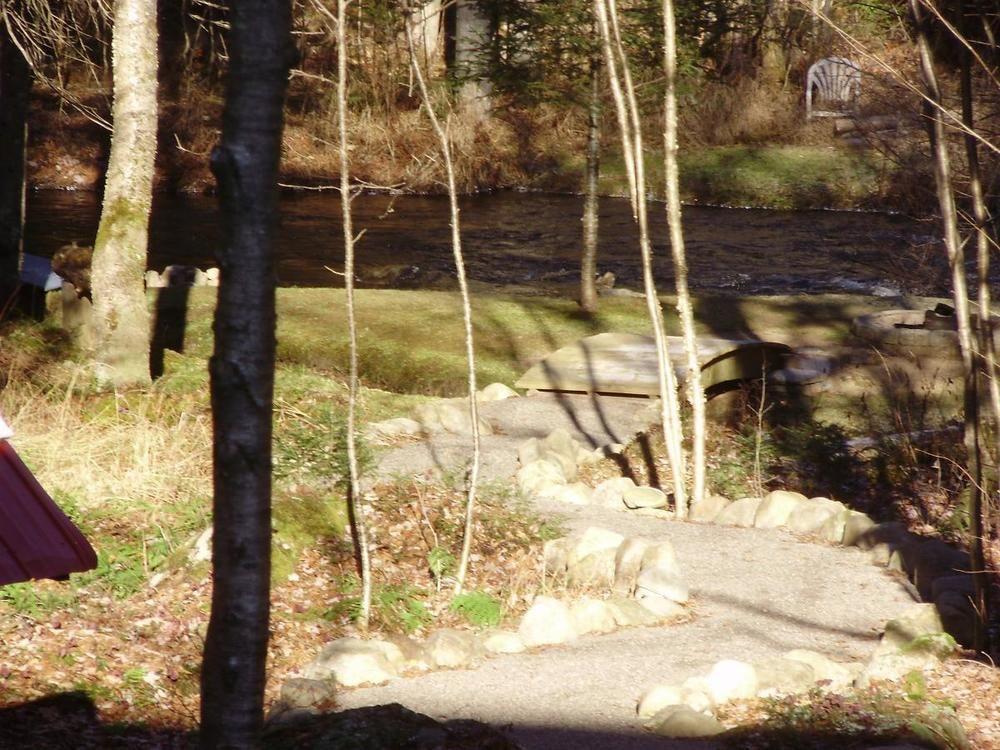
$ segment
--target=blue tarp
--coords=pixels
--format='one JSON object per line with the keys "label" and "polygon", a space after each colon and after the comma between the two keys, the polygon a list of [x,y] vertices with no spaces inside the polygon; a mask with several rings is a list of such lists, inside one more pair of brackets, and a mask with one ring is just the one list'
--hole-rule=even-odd
{"label": "blue tarp", "polygon": [[21,281],[27,284],[41,288],[46,292],[60,289],[62,285],[62,278],[52,271],[51,260],[39,256],[24,254],[20,276]]}

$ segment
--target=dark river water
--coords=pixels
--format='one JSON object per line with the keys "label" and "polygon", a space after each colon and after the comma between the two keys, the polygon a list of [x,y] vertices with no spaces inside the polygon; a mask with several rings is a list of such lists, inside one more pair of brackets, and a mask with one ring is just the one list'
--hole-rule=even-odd
{"label": "dark river water", "polygon": [[[797,212],[686,206],[684,220],[692,288],[697,291],[730,294],[850,292],[863,294],[944,293],[947,288],[943,251],[935,239],[936,225],[884,214],[815,211]],[[464,197],[461,201],[462,238],[470,279],[487,284],[554,292],[575,283],[579,263],[582,197],[569,195],[507,192]],[[445,197],[362,195],[354,203],[356,231],[365,231],[358,245],[357,273],[360,286],[409,288],[420,287],[450,288],[454,283],[447,204]],[[341,268],[343,256],[339,198],[335,193],[283,195],[278,243],[278,280],[282,286],[340,286],[343,281],[323,267]],[[150,268],[159,270],[172,263],[205,267],[214,265],[213,255],[222,238],[217,202],[211,197],[157,194],[150,229]],[[92,244],[100,211],[96,194],[42,191],[29,194],[26,252],[49,256],[69,241]],[[640,288],[641,278],[635,229],[626,200],[608,198],[601,201],[598,270],[614,272],[619,287]],[[656,256],[656,278],[666,292],[673,279],[662,203],[651,205]]]}

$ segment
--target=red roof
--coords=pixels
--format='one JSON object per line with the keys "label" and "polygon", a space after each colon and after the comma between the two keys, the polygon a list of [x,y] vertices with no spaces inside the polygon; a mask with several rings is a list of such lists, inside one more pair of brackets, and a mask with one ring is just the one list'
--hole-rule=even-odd
{"label": "red roof", "polygon": [[97,558],[93,549],[81,533],[52,500],[6,440],[0,440],[0,585],[24,581],[36,578],[62,578],[72,572],[81,572],[97,567]]}

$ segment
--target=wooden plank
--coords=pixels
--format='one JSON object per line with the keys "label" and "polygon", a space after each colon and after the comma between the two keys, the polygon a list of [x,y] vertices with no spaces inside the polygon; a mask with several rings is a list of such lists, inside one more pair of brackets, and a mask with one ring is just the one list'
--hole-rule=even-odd
{"label": "wooden plank", "polygon": [[[584,338],[554,352],[528,370],[516,383],[516,387],[528,389],[655,396],[659,396],[657,357],[653,337],[630,334],[604,333]],[[763,372],[781,368],[792,350],[784,344],[747,339],[726,339],[711,337],[698,337],[698,344],[703,386],[707,388],[731,381],[759,379]],[[668,356],[680,381],[686,381],[687,370],[681,337],[667,337]]]}

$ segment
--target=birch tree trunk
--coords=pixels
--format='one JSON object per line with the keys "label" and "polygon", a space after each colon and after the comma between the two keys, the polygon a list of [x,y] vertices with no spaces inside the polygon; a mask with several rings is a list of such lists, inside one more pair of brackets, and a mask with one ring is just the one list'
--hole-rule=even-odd
{"label": "birch tree trunk", "polygon": [[649,230],[641,123],[627,58],[618,28],[615,0],[595,0],[594,7],[596,20],[601,33],[606,65],[620,126],[626,170],[629,180],[633,214],[638,225],[640,251],[643,273],[645,298],[654,336],[658,367],[658,380],[661,402],[661,414],[665,443],[672,474],[675,508],[679,518],[687,514],[686,473],[676,375],[669,357],[661,310],[652,270],[652,246]]}
{"label": "birch tree trunk", "polygon": [[22,250],[25,201],[25,157],[28,105],[33,72],[21,52],[7,35],[6,28],[0,24],[0,320],[15,302],[14,297],[19,284],[19,273]]}
{"label": "birch tree trunk", "polygon": [[112,62],[114,95],[112,140],[100,221],[94,249],[91,278],[93,302],[92,325],[93,360],[97,382],[117,387],[142,385],[150,383],[149,355],[150,325],[144,281],[156,146],[157,116],[157,0],[115,0],[112,43]]}
{"label": "birch tree trunk", "polygon": [[[952,291],[958,325],[958,336],[964,372],[965,440],[967,467],[972,482],[970,509],[973,519],[981,518],[982,494],[982,471],[976,367],[973,337],[970,320],[963,245],[960,238],[950,163],[942,114],[943,100],[937,79],[924,9],[922,0],[909,0],[912,14],[915,21],[917,45],[926,96],[924,109],[934,161],[935,178],[939,208],[941,213],[945,245],[952,276]],[[974,647],[980,651],[984,644],[982,622],[977,620]],[[985,595],[980,591],[986,573],[980,569],[975,577],[978,599]],[[982,544],[982,536],[971,540],[973,545]]]}
{"label": "birch tree trunk", "polygon": [[[698,504],[704,499],[706,474],[705,447],[705,396],[701,381],[701,370],[695,333],[693,309],[688,286],[688,270],[682,224],[682,212],[679,190],[676,78],[676,33],[673,0],[663,0],[665,93],[664,104],[664,152],[666,211],[674,269],[678,311],[681,322],[688,376],[688,398],[692,408],[693,480],[691,503]],[[678,506],[677,515],[681,518],[685,517],[687,509]]]}
{"label": "birch tree trunk", "polygon": [[471,305],[462,252],[459,211],[456,183],[449,136],[435,112],[427,87],[425,78],[416,56],[410,24],[407,24],[407,37],[410,59],[426,111],[439,141],[446,170],[449,201],[452,247],[462,302],[467,368],[469,408],[473,446],[472,458],[467,475],[467,495],[462,548],[456,575],[455,594],[461,594],[467,574],[475,523],[474,512],[480,465],[481,443],[478,411],[473,328]]}
{"label": "birch tree trunk", "polygon": [[599,220],[599,206],[598,185],[600,166],[600,77],[601,66],[599,55],[595,53],[590,62],[590,98],[588,108],[587,154],[584,196],[583,231],[583,244],[581,260],[581,281],[580,304],[582,310],[589,314],[597,313],[598,305],[596,283]]}
{"label": "birch tree trunk", "polygon": [[277,185],[286,83],[293,58],[290,0],[243,0],[231,6],[230,61],[222,139],[212,154],[212,168],[218,182],[225,225],[225,243],[217,258],[221,273],[215,322],[215,350],[210,362],[214,430],[213,573],[212,607],[202,666],[201,747],[207,750],[260,748],[268,637],[271,534],[271,453],[275,339],[275,278],[273,238],[277,215]]}
{"label": "birch tree trunk", "polygon": [[[977,370],[984,375],[984,385],[988,389],[993,418],[993,444],[990,450],[976,440],[981,455],[977,456],[978,487],[973,490],[970,506],[972,542],[970,548],[977,611],[983,616],[976,621],[975,646],[981,649],[989,648],[986,629],[996,615],[990,591],[987,554],[986,545],[992,530],[991,497],[999,484],[996,469],[1000,456],[1000,385],[997,380],[996,354],[991,309],[991,296],[989,284],[990,242],[988,231],[989,214],[985,204],[975,127],[972,85],[972,53],[963,46],[961,66],[962,121],[965,126],[964,138],[973,208],[973,232],[977,253],[979,323],[976,340],[978,344]],[[959,7],[963,33],[968,40],[964,3],[960,2]],[[988,456],[994,465],[994,472],[986,472],[984,456]],[[979,396],[977,387],[977,424],[983,424],[979,415]]]}
{"label": "birch tree trunk", "polygon": [[[354,281],[355,245],[351,205],[352,201],[347,123],[347,67],[346,12],[347,0],[338,0],[337,29],[338,67],[337,89],[340,169],[340,189],[345,258],[344,270],[349,342],[349,393],[347,427],[347,448],[349,473],[348,508],[361,581],[361,605],[358,621],[361,630],[367,630],[370,620],[371,609],[372,579],[365,508],[362,503],[356,441],[356,418],[358,387],[358,342],[355,309]],[[408,34],[413,32],[408,25]]]}

